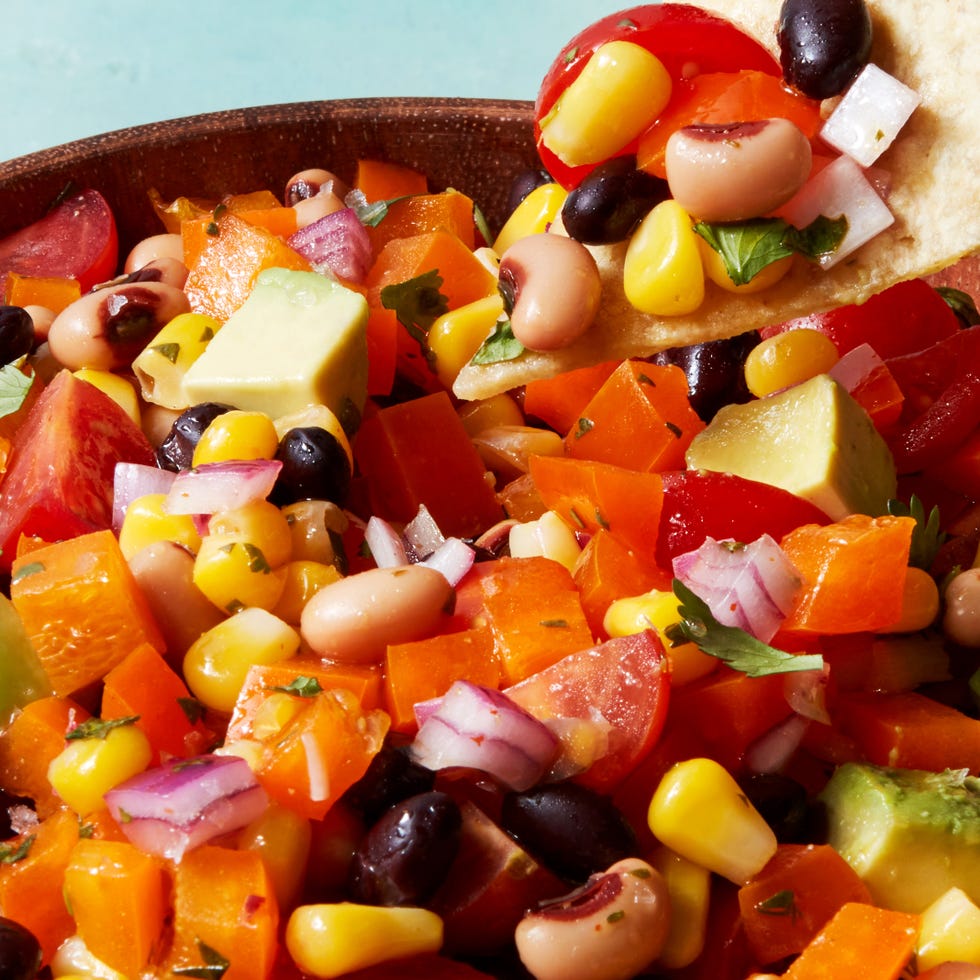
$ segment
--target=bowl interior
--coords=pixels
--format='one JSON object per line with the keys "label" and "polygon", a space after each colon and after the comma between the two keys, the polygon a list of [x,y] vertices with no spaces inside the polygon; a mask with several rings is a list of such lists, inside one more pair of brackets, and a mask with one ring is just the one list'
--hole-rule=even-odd
{"label": "bowl interior", "polygon": [[494,228],[503,220],[510,181],[521,171],[538,165],[532,138],[533,105],[528,102],[456,99],[401,98],[305,102],[211,113],[120,130],[46,150],[0,164],[0,235],[36,220],[69,183],[96,188],[107,198],[117,217],[122,248],[163,230],[146,193],[154,187],[166,201],[181,195],[208,199],[267,188],[280,195],[288,178],[298,170],[321,166],[350,181],[358,157],[372,157],[415,167],[428,175],[433,191],[453,186],[474,198]]}

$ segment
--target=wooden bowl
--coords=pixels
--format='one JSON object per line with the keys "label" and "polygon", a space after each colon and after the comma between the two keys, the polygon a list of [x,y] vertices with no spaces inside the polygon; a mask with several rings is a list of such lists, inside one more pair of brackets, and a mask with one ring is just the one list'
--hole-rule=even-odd
{"label": "wooden bowl", "polygon": [[475,199],[493,226],[502,222],[511,179],[525,169],[539,166],[532,141],[533,106],[529,102],[458,99],[399,98],[304,102],[210,113],[114,131],[0,163],[0,235],[36,220],[69,183],[96,188],[107,198],[116,215],[124,250],[143,237],[163,230],[146,194],[153,187],[167,200],[183,195],[210,199],[267,188],[280,195],[289,176],[308,167],[324,167],[350,181],[358,157],[384,159],[416,168],[427,174],[434,191],[453,186]]}

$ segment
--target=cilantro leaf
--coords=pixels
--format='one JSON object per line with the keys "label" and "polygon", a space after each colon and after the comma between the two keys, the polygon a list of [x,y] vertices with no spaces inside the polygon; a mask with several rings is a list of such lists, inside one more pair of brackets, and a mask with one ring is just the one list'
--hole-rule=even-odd
{"label": "cilantro leaf", "polygon": [[92,718],[80,723],[73,728],[64,736],[66,740],[99,739],[104,740],[113,729],[132,725],[139,719],[139,715],[127,716],[109,719]]}
{"label": "cilantro leaf", "polygon": [[0,864],[11,864],[19,862],[27,857],[35,840],[35,835],[31,834],[20,842],[12,842],[0,844]]}
{"label": "cilantro leaf", "polygon": [[305,675],[300,675],[295,678],[287,685],[275,686],[271,690],[307,698],[316,696],[324,690],[318,680],[314,677]]}
{"label": "cilantro leaf", "polygon": [[515,338],[509,319],[503,317],[496,322],[492,331],[474,355],[471,361],[476,364],[486,364],[515,359],[523,353],[526,348]]}
{"label": "cilantro leaf", "polygon": [[364,226],[371,227],[377,227],[386,216],[391,205],[412,195],[404,195],[397,197],[369,203],[365,201],[355,204],[354,210],[357,217]]}
{"label": "cilantro leaf", "polygon": [[231,966],[230,961],[217,951],[199,939],[197,945],[204,963],[200,966],[177,967],[171,970],[175,976],[197,978],[204,980],[220,980]]}
{"label": "cilantro leaf", "polygon": [[435,268],[411,279],[382,288],[380,298],[383,306],[394,311],[398,321],[418,343],[427,362],[431,365],[435,357],[428,348],[427,332],[437,318],[448,311],[448,300],[440,290],[444,280]]}
{"label": "cilantro leaf", "polygon": [[908,504],[898,500],[888,500],[887,511],[891,516],[912,517],[915,521],[910,547],[909,564],[914,567],[929,570],[939,549],[948,536],[940,530],[940,514],[937,506],[933,506],[927,517],[921,500],[913,493]]}
{"label": "cilantro leaf", "polygon": [[948,286],[940,286],[935,289],[960,320],[964,328],[980,324],[980,314],[972,297],[964,291]]}
{"label": "cilantro leaf", "polygon": [[796,655],[771,647],[740,628],[723,625],[715,619],[706,603],[676,578],[672,584],[674,594],[681,602],[679,610],[683,620],[667,629],[667,635],[673,645],[691,641],[704,652],[723,661],[733,668],[751,677],[757,677],[780,673],[822,669],[824,661],[821,654]]}
{"label": "cilantro leaf", "polygon": [[26,375],[13,363],[9,363],[0,367],[0,417],[11,415],[21,408],[34,381],[34,375]]}

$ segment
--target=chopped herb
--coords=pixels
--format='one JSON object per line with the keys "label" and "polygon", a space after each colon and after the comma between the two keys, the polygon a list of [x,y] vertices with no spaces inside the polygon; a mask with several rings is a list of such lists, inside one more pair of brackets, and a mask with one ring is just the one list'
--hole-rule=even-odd
{"label": "chopped herb", "polygon": [[34,374],[27,375],[14,363],[9,363],[0,367],[0,417],[9,416],[21,408],[34,381]]}
{"label": "chopped herb", "polygon": [[731,224],[712,224],[701,222],[695,223],[695,230],[722,258],[728,275],[737,286],[750,282],[764,267],[798,252],[811,259],[832,253],[839,245],[847,229],[847,220],[843,217],[833,220],[820,216],[804,229],[797,229],[779,218],[763,218]]}
{"label": "chopped herb", "polygon": [[104,740],[112,730],[132,725],[139,720],[140,715],[131,715],[117,718],[108,719],[92,718],[78,724],[65,735],[65,740],[73,740],[96,739]]}
{"label": "chopped herb", "polygon": [[78,832],[81,839],[89,839],[94,837],[96,829],[95,825],[91,823],[80,823]]}
{"label": "chopped herb", "polygon": [[967,292],[948,286],[938,286],[936,290],[957,316],[964,327],[968,327],[980,324],[980,313],[973,298]]}
{"label": "chopped herb", "polygon": [[598,525],[602,528],[608,530],[610,526],[597,506],[594,511],[595,518]]}
{"label": "chopped herb", "polygon": [[230,542],[219,547],[219,551],[225,554],[230,555],[234,550],[238,542]]}
{"label": "chopped herb", "polygon": [[180,351],[180,343],[164,343],[157,345],[151,346],[151,350],[158,353],[172,364],[176,364]]}
{"label": "chopped herb", "polygon": [[789,672],[822,669],[824,661],[820,654],[796,655],[779,650],[764,643],[740,628],[723,625],[715,619],[706,603],[676,578],[672,585],[674,594],[680,601],[679,611],[682,617],[682,621],[667,628],[666,633],[672,645],[679,645],[684,642],[693,642],[704,652],[723,661],[734,669],[753,677]]}
{"label": "chopped herb", "polygon": [[665,425],[672,434],[677,438],[681,438],[683,434],[683,430],[675,424],[669,421],[665,421]]}
{"label": "chopped herb", "polygon": [[493,329],[472,358],[472,362],[476,364],[486,364],[512,360],[520,356],[526,350],[519,340],[514,336],[510,320],[503,316],[495,324]]}
{"label": "chopped herb", "polygon": [[582,437],[593,430],[595,424],[593,420],[586,417],[580,417],[577,421],[575,429],[575,438],[577,439]]}
{"label": "chopped herb", "polygon": [[249,571],[254,573],[269,574],[272,570],[264,554],[260,548],[246,541],[242,546],[246,553],[248,561],[248,567]]}
{"label": "chopped herb", "polygon": [[355,205],[355,214],[362,224],[368,227],[377,227],[387,215],[391,205],[412,195],[404,195],[394,198],[368,203]]}
{"label": "chopped herb", "polygon": [[235,598],[226,604],[225,608],[228,613],[232,615],[246,608],[246,604],[242,600]]}
{"label": "chopped herb", "polygon": [[639,383],[648,385],[652,387],[656,387],[656,382],[648,375],[644,373],[637,374],[637,380]]}
{"label": "chopped herb", "polygon": [[486,218],[479,206],[474,203],[474,222],[479,233],[485,242],[489,243],[494,240],[494,236],[490,228]]}
{"label": "chopped herb", "polygon": [[440,290],[444,280],[435,268],[409,280],[383,287],[380,294],[381,303],[386,308],[394,311],[398,321],[417,342],[429,366],[434,363],[434,356],[428,347],[427,338],[428,330],[437,318],[448,311],[448,300]]}
{"label": "chopped herb", "polygon": [[570,516],[574,523],[576,523],[580,528],[585,529],[585,522],[573,506],[569,511]]}
{"label": "chopped herb", "polygon": [[271,689],[274,691],[285,693],[307,698],[315,696],[323,691],[322,686],[316,678],[304,675],[300,675],[295,678],[288,685],[276,686]]}
{"label": "chopped herb", "polygon": [[795,893],[791,890],[781,890],[770,897],[756,904],[755,909],[760,913],[773,916],[789,916],[795,919],[798,913],[798,908],[795,901]]}
{"label": "chopped herb", "polygon": [[12,864],[20,861],[26,858],[35,840],[35,835],[31,834],[18,844],[14,843],[8,843],[0,844],[0,864]]}
{"label": "chopped herb", "polygon": [[621,921],[625,916],[625,910],[620,909],[609,914],[606,919],[607,923],[612,924]]}
{"label": "chopped herb", "polygon": [[652,876],[649,869],[641,867],[637,867],[628,872],[630,875],[642,879],[647,879]]}
{"label": "chopped herb", "polygon": [[617,21],[616,27],[632,29],[637,29],[638,26],[636,21],[627,17],[625,17]]}
{"label": "chopped herb", "polygon": [[577,57],[579,49],[578,46],[572,46],[565,54],[563,59],[566,64],[571,63]]}
{"label": "chopped herb", "polygon": [[206,343],[213,339],[214,335],[214,330],[209,326],[205,326],[199,338],[199,342]]}
{"label": "chopped herb", "polygon": [[908,504],[898,500],[889,500],[887,506],[887,511],[891,516],[912,517],[915,521],[910,547],[909,564],[914,567],[929,570],[939,549],[946,539],[946,534],[940,530],[940,516],[938,507],[933,506],[927,517],[921,500],[913,493]]}
{"label": "chopped herb", "polygon": [[195,698],[191,697],[179,697],[176,701],[190,724],[194,725],[204,717],[205,711],[203,704]]}
{"label": "chopped herb", "polygon": [[217,222],[212,220],[206,225],[205,230],[206,234],[210,236],[218,236],[220,231],[219,226]]}
{"label": "chopped herb", "polygon": [[568,628],[568,621],[562,618],[558,618],[556,619],[540,620],[540,625],[547,628]]}
{"label": "chopped herb", "polygon": [[176,967],[172,969],[172,973],[176,976],[196,978],[203,980],[220,980],[230,967],[230,962],[218,952],[199,939],[197,945],[204,963],[200,966]]}
{"label": "chopped herb", "polygon": [[31,562],[22,566],[12,577],[11,584],[15,584],[32,575],[45,571],[45,565],[41,562]]}

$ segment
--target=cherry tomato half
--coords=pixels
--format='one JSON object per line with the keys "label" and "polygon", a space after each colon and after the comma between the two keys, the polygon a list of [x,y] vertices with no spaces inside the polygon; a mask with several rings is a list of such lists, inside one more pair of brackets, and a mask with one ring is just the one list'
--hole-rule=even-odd
{"label": "cherry tomato half", "polygon": [[561,93],[576,79],[596,49],[609,41],[624,40],[641,45],[661,60],[672,79],[687,79],[706,72],[733,72],[748,68],[781,77],[779,63],[761,43],[724,18],[689,4],[665,2],[634,7],[600,19],[571,39],[559,53],[546,74],[539,89],[535,110],[535,137],[542,163],[555,179],[568,189],[577,185],[592,168],[588,166],[571,168],[561,163],[540,141],[540,121],[551,109]]}

